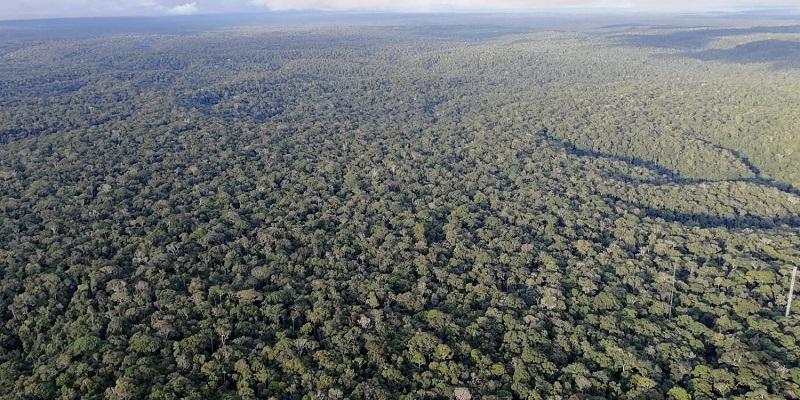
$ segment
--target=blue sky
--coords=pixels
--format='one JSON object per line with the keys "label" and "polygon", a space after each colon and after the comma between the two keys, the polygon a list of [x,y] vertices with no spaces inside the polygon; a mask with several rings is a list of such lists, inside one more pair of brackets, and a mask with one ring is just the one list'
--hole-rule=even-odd
{"label": "blue sky", "polygon": [[0,0],[0,19],[63,17],[92,16],[167,15],[209,14],[220,13],[253,12],[272,10],[400,11],[423,12],[434,11],[504,11],[527,10],[576,10],[581,11],[604,10],[614,10],[622,12],[684,12],[733,11],[752,8],[785,8],[800,9],[800,0],[567,0]]}

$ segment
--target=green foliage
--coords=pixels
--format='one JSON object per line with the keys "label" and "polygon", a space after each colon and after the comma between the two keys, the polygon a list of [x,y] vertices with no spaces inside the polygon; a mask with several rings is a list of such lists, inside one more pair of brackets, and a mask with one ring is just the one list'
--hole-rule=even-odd
{"label": "green foliage", "polygon": [[691,400],[691,397],[686,390],[680,387],[672,387],[667,393],[670,399],[675,400]]}
{"label": "green foliage", "polygon": [[795,314],[783,317],[789,274],[800,258],[800,142],[797,138],[798,72],[753,64],[725,64],[665,49],[629,45],[631,35],[699,34],[703,29],[612,28],[520,34],[463,42],[457,27],[404,26],[279,29],[239,28],[219,32],[104,36],[87,39],[41,40],[0,45],[0,370],[0,399],[169,399],[616,398],[794,398],[800,391],[800,326]]}
{"label": "green foliage", "polygon": [[102,344],[102,340],[100,338],[93,336],[83,336],[73,341],[69,348],[69,353],[75,355],[90,355],[96,352],[100,348]]}

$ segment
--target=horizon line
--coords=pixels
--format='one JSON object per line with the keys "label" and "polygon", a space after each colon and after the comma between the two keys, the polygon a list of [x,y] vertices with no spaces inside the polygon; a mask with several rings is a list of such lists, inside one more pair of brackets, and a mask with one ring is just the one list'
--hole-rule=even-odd
{"label": "horizon line", "polygon": [[213,17],[284,15],[409,15],[501,15],[510,14],[530,16],[535,14],[544,15],[552,14],[560,16],[566,16],[573,15],[578,16],[595,15],[599,16],[640,15],[652,16],[654,15],[669,16],[690,15],[701,16],[705,15],[710,16],[751,14],[791,13],[786,17],[800,16],[800,7],[745,7],[737,9],[725,9],[700,11],[694,10],[680,10],[662,11],[651,9],[642,9],[626,7],[587,7],[565,6],[563,7],[546,7],[515,9],[455,9],[409,10],[361,9],[344,10],[310,9],[275,10],[209,13],[201,13],[185,15],[151,14],[92,15],[82,16],[0,17],[0,23],[11,22],[20,22],[92,19],[188,19],[200,17]]}

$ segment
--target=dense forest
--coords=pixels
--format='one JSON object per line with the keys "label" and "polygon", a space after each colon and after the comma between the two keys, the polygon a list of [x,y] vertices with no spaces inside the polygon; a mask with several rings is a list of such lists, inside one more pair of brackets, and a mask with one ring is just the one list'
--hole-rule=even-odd
{"label": "dense forest", "polygon": [[557,28],[471,19],[465,23],[385,22],[280,26],[252,24],[181,31],[99,32],[84,37],[50,35],[20,23],[0,25],[0,321],[0,399],[796,399],[800,398],[800,303],[786,313],[791,273],[800,263],[800,21],[709,20],[702,26],[585,22]]}

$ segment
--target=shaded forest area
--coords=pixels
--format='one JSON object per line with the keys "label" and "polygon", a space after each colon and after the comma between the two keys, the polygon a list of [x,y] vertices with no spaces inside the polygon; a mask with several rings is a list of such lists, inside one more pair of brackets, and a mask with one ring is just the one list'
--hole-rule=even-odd
{"label": "shaded forest area", "polygon": [[730,26],[691,27],[596,23],[597,27],[524,29],[524,23],[400,24],[392,18],[381,24],[283,27],[255,25],[166,31],[20,38],[0,46],[0,320],[0,399],[440,399],[719,399],[800,399],[800,327],[796,311],[784,317],[791,270],[800,264],[800,80],[797,23],[738,22]]}

